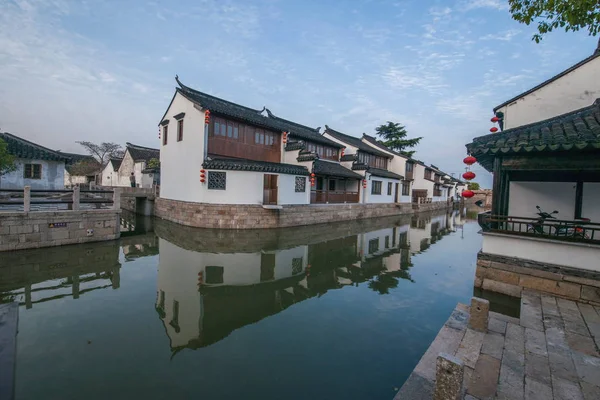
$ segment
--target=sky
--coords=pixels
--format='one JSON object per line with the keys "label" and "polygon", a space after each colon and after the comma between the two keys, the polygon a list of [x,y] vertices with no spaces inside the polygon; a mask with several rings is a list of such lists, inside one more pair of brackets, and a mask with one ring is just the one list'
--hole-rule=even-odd
{"label": "sky", "polygon": [[[352,135],[373,134],[375,127],[391,120],[405,125],[410,137],[423,136],[414,157],[457,176],[464,172],[465,143],[490,132],[492,108],[591,55],[598,40],[583,33],[552,32],[539,45],[530,40],[535,28],[512,21],[504,0],[464,0],[442,1],[412,0],[187,0],[183,1],[87,0],[0,0],[0,129],[54,149],[84,153],[77,140],[124,142],[159,148],[158,123],[173,96],[176,73],[187,86],[253,108],[267,107],[276,115],[311,127],[329,127]],[[491,175],[476,165],[473,169],[483,187],[491,187]]]}

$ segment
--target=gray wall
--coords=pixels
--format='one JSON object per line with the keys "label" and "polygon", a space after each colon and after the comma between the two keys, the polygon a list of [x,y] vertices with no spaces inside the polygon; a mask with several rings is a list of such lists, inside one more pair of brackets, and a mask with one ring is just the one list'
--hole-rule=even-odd
{"label": "gray wall", "polygon": [[[31,189],[50,190],[64,189],[64,182],[65,162],[23,159],[17,159],[15,163],[17,167],[16,171],[11,172],[0,177],[0,188],[5,189],[21,189],[27,185],[31,186]],[[24,164],[28,163],[41,164],[41,179],[24,179],[23,175],[24,171]]]}

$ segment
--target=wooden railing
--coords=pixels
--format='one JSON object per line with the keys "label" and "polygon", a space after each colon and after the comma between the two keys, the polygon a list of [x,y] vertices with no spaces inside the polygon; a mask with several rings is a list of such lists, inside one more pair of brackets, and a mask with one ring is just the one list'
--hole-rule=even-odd
{"label": "wooden railing", "polygon": [[311,203],[359,203],[359,192],[339,191],[313,190],[315,191],[311,191]]}
{"label": "wooden railing", "polygon": [[525,236],[538,237],[564,241],[592,243],[600,244],[600,224],[595,223],[585,220],[567,220],[531,218],[510,216],[502,216],[492,215],[488,212],[478,214],[478,222],[484,232],[495,232]]}
{"label": "wooden railing", "polygon": [[[57,209],[80,210],[82,204],[93,204],[95,209],[108,208],[120,209],[120,190],[82,190],[77,186],[72,190],[32,190],[29,186],[25,186],[24,189],[0,189],[0,210],[9,211],[21,211],[28,212],[32,211],[32,205],[36,206],[33,211],[37,210],[41,211],[53,208]],[[59,206],[65,205],[64,209]]]}

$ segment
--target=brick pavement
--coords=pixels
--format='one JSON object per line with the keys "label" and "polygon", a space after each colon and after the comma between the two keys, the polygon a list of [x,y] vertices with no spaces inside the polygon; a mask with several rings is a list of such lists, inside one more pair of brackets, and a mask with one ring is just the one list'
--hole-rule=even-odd
{"label": "brick pavement", "polygon": [[467,327],[469,311],[467,306],[459,304],[407,381],[397,394],[394,400],[432,400],[435,384],[435,361],[439,353],[443,352],[461,359],[464,364],[463,398],[471,400],[505,399],[510,400],[600,400],[600,308],[531,291],[525,289],[522,293],[520,319],[514,318],[491,312],[487,333],[476,332]]}

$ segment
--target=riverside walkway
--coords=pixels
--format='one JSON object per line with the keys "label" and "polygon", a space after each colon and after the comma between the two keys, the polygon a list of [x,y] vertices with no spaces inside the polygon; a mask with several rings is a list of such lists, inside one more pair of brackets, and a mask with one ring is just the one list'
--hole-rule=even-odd
{"label": "riverside walkway", "polygon": [[467,400],[501,399],[512,400],[596,400],[600,399],[600,307],[575,302],[526,290],[522,295],[520,319],[490,312],[487,332],[476,331],[468,327],[469,307],[460,303],[393,400],[433,400],[436,389],[436,361],[440,353],[446,353],[448,358],[454,358],[463,369],[462,389],[458,397]]}

